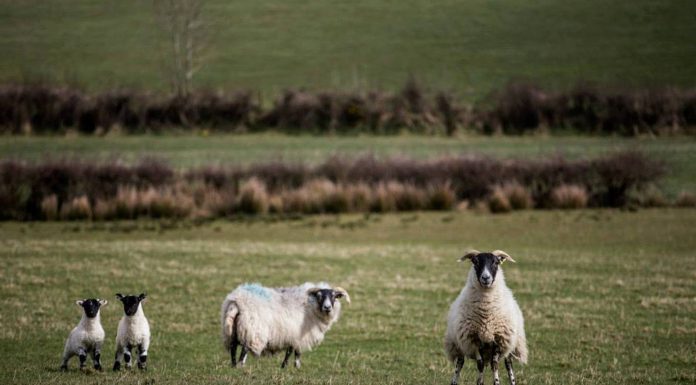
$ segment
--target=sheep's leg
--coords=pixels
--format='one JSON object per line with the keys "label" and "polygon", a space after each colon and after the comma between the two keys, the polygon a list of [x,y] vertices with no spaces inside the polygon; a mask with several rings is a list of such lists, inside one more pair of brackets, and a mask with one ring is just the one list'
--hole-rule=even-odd
{"label": "sheep's leg", "polygon": [[123,347],[119,344],[117,343],[115,355],[115,359],[113,367],[113,371],[119,371],[121,367],[121,357],[123,353]]}
{"label": "sheep's leg", "polygon": [[235,367],[237,363],[237,357],[236,359],[237,349],[239,344],[237,340],[233,338],[230,344],[230,349],[231,367]]}
{"label": "sheep's leg", "polygon": [[457,385],[461,370],[462,370],[465,361],[463,357],[458,357],[456,363],[456,365],[453,377],[451,383],[451,385]]}
{"label": "sheep's leg", "polygon": [[282,361],[281,368],[283,369],[287,366],[289,359],[294,350],[292,347],[288,347],[286,351],[283,362]]}
{"label": "sheep's leg", "polygon": [[66,350],[63,355],[63,358],[62,363],[60,369],[62,371],[67,371],[68,369],[68,362],[69,360],[72,356],[72,354]]}
{"label": "sheep's leg", "polygon": [[491,367],[493,374],[494,379],[493,382],[494,385],[500,385],[498,366],[500,354],[500,348],[496,345],[493,349],[493,353],[491,357]]}
{"label": "sheep's leg", "polygon": [[139,353],[138,361],[137,365],[139,369],[144,370],[148,369],[147,368],[147,350],[148,346],[146,343],[142,343],[138,345],[138,355]]}
{"label": "sheep's leg", "polygon": [[510,356],[504,359],[505,365],[508,375],[511,385],[516,385],[516,382],[513,370],[512,360]]}
{"label": "sheep's leg", "polygon": [[79,348],[78,350],[78,354],[80,365],[80,370],[84,370],[87,357],[87,353],[84,348]]}
{"label": "sheep's leg", "polygon": [[477,354],[476,356],[478,375],[477,381],[477,385],[483,385],[484,383],[483,377],[484,375],[484,370],[483,353],[483,349],[481,348]]}
{"label": "sheep's leg", "polygon": [[248,350],[246,346],[244,345],[242,345],[238,363],[237,364],[238,367],[244,367],[247,358]]}
{"label": "sheep's leg", "polygon": [[93,365],[95,370],[102,371],[102,367],[100,359],[101,355],[100,356],[100,351],[101,347],[100,346],[96,346],[92,352],[92,357]]}
{"label": "sheep's leg", "polygon": [[131,350],[132,352],[132,345],[128,344],[127,346],[123,348],[124,364],[125,362],[126,369],[131,369],[132,367],[131,356],[132,358]]}
{"label": "sheep's leg", "polygon": [[294,352],[295,356],[294,364],[295,368],[299,369],[301,366],[301,353],[299,350],[295,350]]}

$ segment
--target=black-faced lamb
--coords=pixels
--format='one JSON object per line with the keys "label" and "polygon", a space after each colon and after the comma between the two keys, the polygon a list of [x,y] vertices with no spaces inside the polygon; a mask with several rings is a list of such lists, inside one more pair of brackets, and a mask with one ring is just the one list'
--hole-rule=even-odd
{"label": "black-faced lamb", "polygon": [[[243,284],[228,294],[222,305],[222,337],[224,346],[230,353],[232,366],[244,366],[248,351],[257,356],[285,351],[285,356],[280,368],[285,368],[292,353],[295,357],[295,368],[301,367],[301,354],[321,343],[325,334],[339,317],[342,305],[338,299],[343,298],[350,304],[350,298],[346,290],[339,287],[333,288],[326,283],[305,283],[299,286],[284,288],[269,288],[256,284]],[[238,346],[242,346],[238,362],[236,354]]]}
{"label": "black-faced lamb", "polygon": [[528,354],[522,313],[510,290],[506,285],[502,270],[499,266],[506,260],[515,262],[507,253],[497,250],[489,253],[472,250],[462,257],[460,261],[470,260],[473,264],[469,271],[465,286],[450,307],[444,343],[447,356],[456,366],[451,384],[457,384],[465,358],[476,359],[478,371],[477,385],[483,385],[484,362],[490,361],[495,385],[499,385],[498,364],[500,358],[504,360],[511,384],[516,384],[512,364],[512,357],[522,363],[526,363]]}
{"label": "black-faced lamb", "polygon": [[107,305],[107,300],[91,299],[77,300],[76,304],[82,308],[83,312],[81,320],[78,324],[70,333],[66,341],[64,349],[61,370],[67,371],[69,359],[75,356],[79,356],[80,365],[80,369],[84,370],[87,357],[87,354],[91,354],[93,363],[95,369],[101,371],[100,353],[105,337],[105,333],[100,321],[100,308]]}
{"label": "black-faced lamb", "polygon": [[142,305],[146,297],[145,292],[138,295],[129,295],[125,296],[119,293],[115,295],[122,303],[124,307],[124,315],[119,322],[116,340],[116,348],[115,359],[113,370],[118,371],[121,367],[121,356],[123,356],[126,368],[130,369],[132,367],[131,358],[131,352],[133,348],[138,348],[138,369],[146,370],[148,350],[150,343],[150,330],[148,321],[143,312]]}

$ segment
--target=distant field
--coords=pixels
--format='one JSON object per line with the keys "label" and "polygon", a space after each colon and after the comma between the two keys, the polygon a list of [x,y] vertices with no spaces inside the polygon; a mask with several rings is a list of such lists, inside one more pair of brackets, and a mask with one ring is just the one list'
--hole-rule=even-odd
{"label": "distant field", "polygon": [[[196,79],[199,86],[242,87],[262,90],[267,96],[287,87],[332,88],[397,88],[412,74],[434,88],[453,89],[469,98],[478,98],[513,78],[527,77],[545,86],[564,87],[583,79],[611,85],[696,85],[695,2],[690,0],[582,1],[469,0],[465,1],[439,0],[357,0],[348,2],[283,0],[255,1],[210,0],[205,13],[213,32],[208,63]],[[167,84],[160,67],[162,59],[157,47],[164,41],[154,27],[150,1],[133,0],[54,0],[0,0],[0,81],[39,78],[80,83],[91,89],[119,86],[166,89]]]}
{"label": "distant field", "polygon": [[[468,266],[455,263],[464,250],[473,246],[481,250],[504,249],[518,262],[504,264],[505,276],[525,315],[530,351],[530,365],[517,367],[518,384],[693,384],[696,379],[693,358],[696,354],[695,247],[696,211],[686,210],[642,210],[636,213],[607,210],[587,210],[572,212],[534,211],[495,216],[466,213],[424,213],[378,216],[307,217],[297,221],[274,222],[254,221],[172,224],[168,222],[72,223],[0,223],[0,355],[0,382],[7,384],[84,384],[107,383],[138,384],[448,384],[453,369],[443,355],[442,342],[447,308],[463,284]],[[353,300],[319,348],[304,355],[302,370],[279,370],[280,357],[249,360],[246,370],[232,370],[219,340],[219,306],[226,293],[240,283],[255,280],[270,285],[284,285],[322,279],[347,288]],[[116,326],[122,310],[113,296],[117,292],[137,293],[149,292],[145,310],[153,330],[148,373],[79,373],[73,360],[70,373],[57,372],[64,339],[80,317],[75,299],[97,295],[110,301],[101,318],[107,334],[102,356],[106,367],[111,367]],[[475,365],[468,360],[461,383],[475,383]],[[491,384],[489,369],[485,383]]]}
{"label": "distant field", "polygon": [[174,136],[70,137],[0,137],[0,157],[22,159],[34,161],[52,157],[75,157],[99,160],[118,158],[128,162],[136,161],[145,156],[153,156],[164,159],[176,167],[185,168],[211,164],[246,163],[281,159],[289,161],[319,162],[334,154],[353,155],[372,153],[378,156],[408,156],[422,159],[446,155],[473,153],[508,158],[523,158],[547,156],[561,154],[571,158],[596,156],[616,151],[629,149],[643,151],[653,157],[666,161],[669,172],[661,186],[669,195],[675,195],[682,190],[696,192],[696,140],[690,137],[672,138],[636,139],[597,137],[474,137],[446,138],[416,136],[370,137],[364,136],[328,137],[269,135],[224,135],[207,137],[187,135]]}

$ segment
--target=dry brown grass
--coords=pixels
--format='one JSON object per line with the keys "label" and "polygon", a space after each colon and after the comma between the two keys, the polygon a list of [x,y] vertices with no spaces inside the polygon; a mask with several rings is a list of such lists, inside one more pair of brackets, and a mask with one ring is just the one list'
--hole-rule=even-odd
{"label": "dry brown grass", "polygon": [[682,191],[677,197],[675,203],[676,206],[681,207],[696,207],[696,194],[690,193],[692,192]]}
{"label": "dry brown grass", "polygon": [[257,178],[254,177],[243,183],[239,190],[237,205],[237,210],[242,213],[251,214],[263,214],[268,212],[269,206],[269,198],[265,184]]}
{"label": "dry brown grass", "polygon": [[44,219],[49,220],[54,220],[58,219],[58,200],[56,195],[52,194],[42,200],[41,205],[41,209]]}
{"label": "dry brown grass", "polygon": [[60,218],[64,220],[88,220],[92,218],[92,213],[91,206],[89,200],[86,196],[74,197],[70,202],[64,203],[61,208],[60,213]]}
{"label": "dry brown grass", "polygon": [[552,208],[569,209],[577,209],[587,207],[588,195],[586,190],[583,186],[563,184],[555,188],[551,191],[549,204]]}

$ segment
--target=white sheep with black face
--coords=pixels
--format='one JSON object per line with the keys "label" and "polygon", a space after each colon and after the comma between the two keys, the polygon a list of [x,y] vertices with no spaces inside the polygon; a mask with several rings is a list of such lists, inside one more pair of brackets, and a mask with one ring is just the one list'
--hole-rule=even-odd
{"label": "white sheep with black face", "polygon": [[101,371],[100,353],[105,337],[105,333],[100,321],[100,308],[107,305],[108,301],[97,299],[85,299],[76,301],[76,304],[82,308],[83,312],[82,318],[76,327],[70,333],[66,341],[64,349],[61,370],[67,371],[69,359],[75,356],[79,356],[80,368],[84,370],[87,354],[91,354],[95,370]]}
{"label": "white sheep with black face", "polygon": [[[344,298],[350,304],[349,294],[340,287],[333,288],[326,283],[313,284],[308,282],[299,286],[284,288],[269,288],[256,284],[245,284],[238,287],[227,296],[222,305],[222,337],[225,348],[230,351],[232,366],[244,366],[248,351],[257,356],[285,351],[285,356],[280,368],[285,368],[292,352],[295,356],[295,367],[300,368],[301,354],[321,343],[325,334],[340,315],[341,303],[337,299]],[[236,351],[241,344],[241,353],[237,362]]]}
{"label": "white sheep with black face", "polygon": [[448,358],[454,362],[456,367],[451,383],[456,385],[464,362],[465,358],[476,359],[479,374],[477,384],[482,385],[484,362],[490,361],[494,379],[494,385],[499,385],[498,362],[503,359],[512,385],[516,384],[512,364],[512,357],[523,363],[527,362],[527,346],[522,313],[510,290],[506,285],[502,270],[499,266],[506,260],[515,261],[506,253],[499,250],[488,253],[472,250],[461,257],[460,261],[470,260],[473,264],[468,274],[465,286],[450,307],[444,343]]}
{"label": "white sheep with black face", "polygon": [[116,296],[122,303],[124,307],[124,315],[119,322],[116,340],[116,348],[115,359],[113,370],[118,371],[121,367],[121,356],[123,356],[125,362],[126,368],[130,369],[132,367],[131,352],[133,348],[137,348],[139,354],[137,367],[142,370],[146,369],[147,358],[150,341],[150,330],[149,323],[143,312],[142,304],[146,298],[146,294],[142,293],[139,295],[123,295],[117,292]]}

